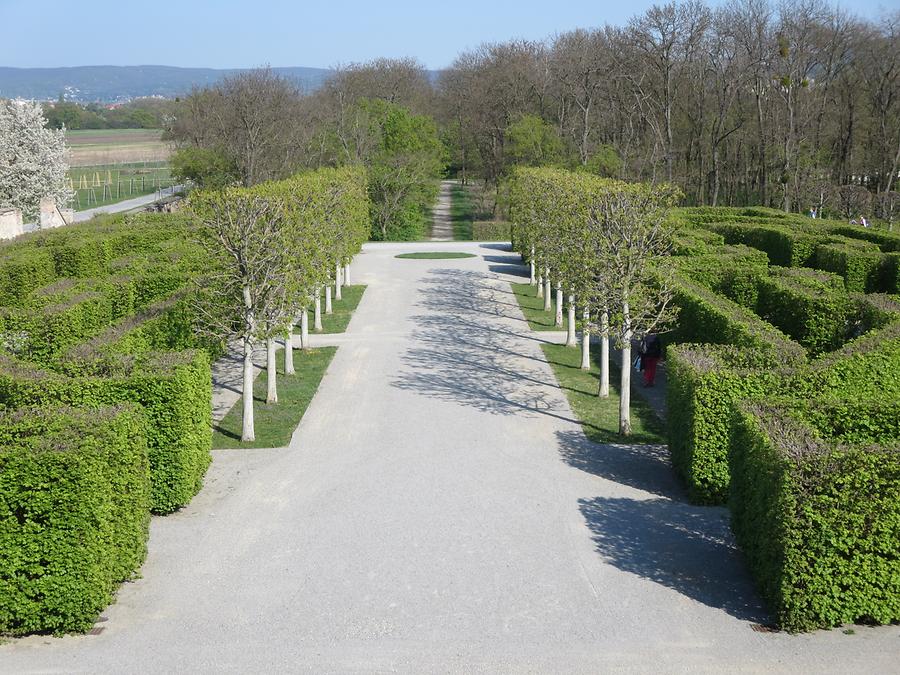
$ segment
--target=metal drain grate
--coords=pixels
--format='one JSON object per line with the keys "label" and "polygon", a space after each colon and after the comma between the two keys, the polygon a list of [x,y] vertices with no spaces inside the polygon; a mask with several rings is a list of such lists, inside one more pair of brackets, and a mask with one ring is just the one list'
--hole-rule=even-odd
{"label": "metal drain grate", "polygon": [[752,623],[751,627],[753,631],[761,633],[775,633],[779,631],[775,626],[756,623]]}
{"label": "metal drain grate", "polygon": [[104,631],[104,627],[100,626],[101,627],[95,627],[88,631],[88,635],[99,635]]}

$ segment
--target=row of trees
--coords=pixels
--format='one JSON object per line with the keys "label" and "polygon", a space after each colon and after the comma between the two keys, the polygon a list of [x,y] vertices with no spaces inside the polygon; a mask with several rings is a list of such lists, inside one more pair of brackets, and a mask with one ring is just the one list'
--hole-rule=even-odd
{"label": "row of trees", "polygon": [[509,197],[516,246],[531,265],[531,282],[544,299],[544,309],[551,310],[555,291],[557,324],[562,326],[564,297],[568,308],[568,346],[576,347],[576,310],[580,310],[582,325],[582,369],[590,369],[590,334],[595,331],[601,338],[601,368],[598,397],[609,397],[609,350],[611,338],[622,351],[619,432],[624,435],[630,434],[630,368],[632,339],[664,328],[673,320],[671,268],[668,264],[676,229],[668,214],[681,195],[672,185],[630,183],[556,169],[517,168],[509,178]]}
{"label": "row of trees", "polygon": [[263,183],[253,187],[232,187],[194,191],[188,203],[197,221],[199,237],[210,258],[210,271],[197,281],[196,300],[203,327],[219,338],[240,341],[243,355],[243,408],[242,441],[255,440],[253,408],[253,353],[257,345],[265,342],[267,354],[267,403],[277,403],[276,340],[284,339],[284,374],[294,374],[294,328],[299,318],[301,348],[308,348],[309,312],[314,310],[314,327],[321,330],[322,296],[324,291],[326,314],[332,311],[332,288],[340,300],[342,284],[349,283],[351,261],[369,234],[369,207],[366,176],[362,168],[348,167],[302,173],[281,181]]}
{"label": "row of trees", "polygon": [[176,101],[160,98],[139,98],[117,106],[109,107],[96,103],[83,104],[64,100],[62,96],[56,102],[44,104],[47,128],[73,130],[130,128],[161,129],[171,122],[177,105]]}
{"label": "row of trees", "polygon": [[[173,159],[174,173],[207,187],[237,184],[247,187],[282,178],[302,168],[362,166],[368,171],[371,205],[371,238],[378,240],[418,238],[427,222],[427,212],[437,195],[437,181],[443,172],[445,151],[434,119],[394,100],[392,80],[380,80],[380,75],[393,76],[407,67],[421,74],[414,66],[403,61],[355,67],[339,72],[318,92],[306,96],[291,82],[265,69],[236,75],[211,88],[196,91],[179,103],[177,114],[166,135],[180,147]],[[424,80],[423,96],[431,93],[430,85]]]}
{"label": "row of trees", "polygon": [[677,184],[690,204],[733,205],[759,204],[799,211],[837,199],[834,186],[860,185],[877,197],[870,207],[884,211],[900,170],[900,12],[894,10],[877,21],[863,21],[824,0],[785,0],[776,6],[766,0],[732,0],[714,8],[696,0],[654,6],[624,25],[565,32],[545,42],[516,41],[486,45],[461,55],[440,77],[437,113],[446,129],[454,166],[464,173],[475,171],[496,187],[512,165],[554,163],[623,179]]}

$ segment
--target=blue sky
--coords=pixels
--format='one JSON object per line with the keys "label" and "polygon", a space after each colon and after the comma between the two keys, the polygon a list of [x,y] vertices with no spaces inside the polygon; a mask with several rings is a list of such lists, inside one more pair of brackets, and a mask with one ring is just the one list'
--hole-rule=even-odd
{"label": "blue sky", "polygon": [[[430,68],[447,67],[459,52],[485,42],[520,37],[537,39],[571,28],[623,23],[652,4],[650,0],[633,0],[629,2],[475,1],[467,0],[375,2],[236,0],[115,0],[0,0],[0,66],[38,67],[153,64],[204,67],[301,66],[328,67],[380,57],[414,56]],[[897,8],[899,0],[844,0],[843,4],[862,16],[875,17],[880,7]]]}

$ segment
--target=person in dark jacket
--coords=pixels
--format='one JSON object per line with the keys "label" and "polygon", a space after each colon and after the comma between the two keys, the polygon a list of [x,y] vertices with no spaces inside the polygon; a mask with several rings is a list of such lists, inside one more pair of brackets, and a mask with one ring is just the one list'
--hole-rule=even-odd
{"label": "person in dark jacket", "polygon": [[654,334],[647,334],[641,344],[641,370],[643,371],[644,387],[654,387],[657,365],[662,355],[662,350],[660,341],[658,336]]}

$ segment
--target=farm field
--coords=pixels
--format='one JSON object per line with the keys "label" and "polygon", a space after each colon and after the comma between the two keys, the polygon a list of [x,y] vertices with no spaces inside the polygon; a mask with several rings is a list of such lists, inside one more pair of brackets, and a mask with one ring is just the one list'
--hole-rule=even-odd
{"label": "farm field", "polygon": [[118,202],[169,188],[174,184],[169,165],[164,161],[121,164],[108,164],[70,168],[69,175],[75,196],[72,202],[74,209],[80,210],[113,204]]}
{"label": "farm field", "polygon": [[100,130],[79,130],[66,132],[66,140],[71,152],[70,166],[75,167],[92,166],[109,164],[166,161],[172,153],[168,144],[162,140],[162,130],[144,129],[102,129]]}

